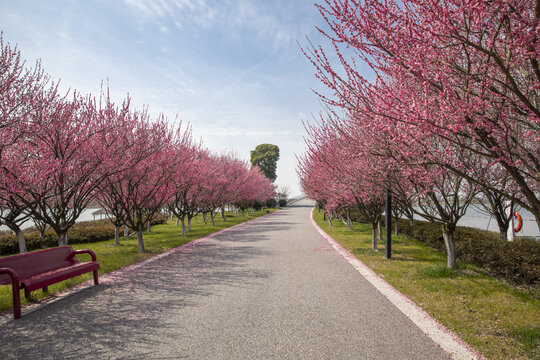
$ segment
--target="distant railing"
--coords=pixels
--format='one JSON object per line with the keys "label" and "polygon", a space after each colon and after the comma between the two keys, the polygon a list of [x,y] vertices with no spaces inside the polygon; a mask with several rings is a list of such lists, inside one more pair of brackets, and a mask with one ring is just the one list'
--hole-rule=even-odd
{"label": "distant railing", "polygon": [[306,196],[301,196],[301,197],[288,200],[287,202],[287,206],[289,206],[293,204],[306,198]]}

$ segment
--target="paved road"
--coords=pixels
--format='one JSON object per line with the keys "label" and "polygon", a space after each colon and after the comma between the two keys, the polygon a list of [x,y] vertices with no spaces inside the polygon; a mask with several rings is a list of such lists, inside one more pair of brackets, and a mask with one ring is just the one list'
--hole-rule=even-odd
{"label": "paved road", "polygon": [[310,201],[302,201],[294,206],[250,222],[162,258],[123,275],[113,283],[88,288],[1,326],[0,331],[0,359],[323,359],[446,359],[446,354],[367,282],[356,270],[334,251],[309,222]]}

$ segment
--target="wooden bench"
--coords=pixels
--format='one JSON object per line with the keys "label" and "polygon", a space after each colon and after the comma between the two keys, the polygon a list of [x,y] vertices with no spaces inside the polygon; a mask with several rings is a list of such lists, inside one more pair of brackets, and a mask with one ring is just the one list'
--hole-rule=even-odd
{"label": "wooden bench", "polygon": [[[70,246],[64,246],[0,258],[0,285],[12,285],[13,299],[13,307],[14,319],[21,318],[20,289],[24,288],[25,298],[29,298],[32,290],[42,289],[46,293],[49,285],[86,273],[93,271],[94,284],[98,286],[98,275],[99,263],[97,262],[95,253],[90,250],[75,250]],[[92,261],[88,262],[79,262],[75,255],[85,253],[91,256]]]}

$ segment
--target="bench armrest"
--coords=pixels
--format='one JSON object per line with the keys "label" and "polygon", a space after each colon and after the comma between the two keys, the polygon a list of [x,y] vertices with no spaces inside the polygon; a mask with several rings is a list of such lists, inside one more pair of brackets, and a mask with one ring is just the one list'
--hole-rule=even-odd
{"label": "bench armrest", "polygon": [[16,271],[10,268],[2,267],[4,268],[0,268],[0,274],[4,273],[8,274],[11,278],[12,283],[12,287],[13,309],[14,319],[17,319],[21,317],[21,312],[20,293],[19,276]]}
{"label": "bench armrest", "polygon": [[13,269],[9,268],[0,268],[0,273],[6,273],[11,277],[12,281],[12,283],[18,282],[19,281],[19,277],[17,273]]}
{"label": "bench armrest", "polygon": [[86,249],[82,250],[75,250],[74,252],[75,256],[77,254],[81,254],[86,253],[91,255],[92,261],[97,261],[96,255],[95,254],[92,250]]}

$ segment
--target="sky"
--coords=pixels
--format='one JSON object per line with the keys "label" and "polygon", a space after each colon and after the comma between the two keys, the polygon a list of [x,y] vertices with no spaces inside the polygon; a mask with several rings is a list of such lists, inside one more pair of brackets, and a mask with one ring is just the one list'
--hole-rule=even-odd
{"label": "sky", "polygon": [[75,89],[81,92],[99,95],[102,82],[108,82],[112,98],[119,104],[129,92],[134,109],[146,106],[155,117],[162,112],[171,122],[180,120],[192,127],[194,138],[216,153],[232,152],[248,162],[250,150],[262,143],[276,144],[280,149],[276,185],[288,188],[292,197],[301,193],[296,172],[297,156],[305,152],[303,122],[317,116],[323,107],[312,89],[324,90],[323,86],[315,77],[315,70],[299,49],[308,45],[307,37],[314,44],[326,45],[326,39],[316,30],[316,26],[324,27],[323,21],[312,0],[84,0],[50,0],[44,1],[0,0],[0,27],[5,43],[17,46],[29,66],[40,58],[46,72],[56,79],[60,79],[62,90]]}

